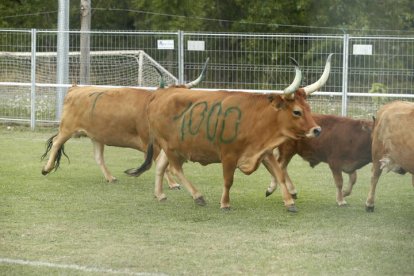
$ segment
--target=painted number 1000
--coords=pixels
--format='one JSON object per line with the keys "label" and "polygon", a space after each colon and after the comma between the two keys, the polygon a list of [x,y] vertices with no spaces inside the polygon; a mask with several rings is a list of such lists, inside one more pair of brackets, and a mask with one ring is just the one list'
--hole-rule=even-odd
{"label": "painted number 1000", "polygon": [[206,134],[206,138],[211,141],[214,141],[217,137],[221,143],[232,143],[237,137],[240,120],[242,115],[241,110],[237,107],[229,107],[223,110],[221,102],[215,103],[209,107],[208,102],[204,101],[203,102],[191,103],[184,109],[182,113],[174,117],[174,120],[181,119],[180,133],[180,137],[182,141],[185,139],[186,135],[198,135],[203,128],[204,128]]}

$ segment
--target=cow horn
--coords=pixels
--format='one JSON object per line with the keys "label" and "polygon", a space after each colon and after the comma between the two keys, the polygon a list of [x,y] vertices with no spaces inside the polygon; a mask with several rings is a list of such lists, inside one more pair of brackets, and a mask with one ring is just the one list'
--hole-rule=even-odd
{"label": "cow horn", "polygon": [[284,94],[287,95],[292,95],[299,87],[301,83],[302,79],[302,74],[297,61],[294,58],[290,57],[289,57],[294,65],[295,67],[295,77],[292,83],[288,87],[284,89]]}
{"label": "cow horn", "polygon": [[199,84],[205,77],[205,73],[207,66],[207,65],[209,61],[209,57],[208,57],[198,78],[195,80],[191,82],[184,85],[187,88],[191,88]]}
{"label": "cow horn", "polygon": [[161,88],[165,88],[165,83],[164,79],[163,74],[160,69],[156,66],[152,64],[150,65],[159,73],[160,77],[160,82],[159,87]]}
{"label": "cow horn", "polygon": [[329,76],[331,67],[331,58],[333,54],[332,52],[328,57],[326,63],[325,68],[322,75],[319,80],[314,83],[304,87],[304,92],[305,90],[306,94],[310,94],[321,88],[326,82]]}

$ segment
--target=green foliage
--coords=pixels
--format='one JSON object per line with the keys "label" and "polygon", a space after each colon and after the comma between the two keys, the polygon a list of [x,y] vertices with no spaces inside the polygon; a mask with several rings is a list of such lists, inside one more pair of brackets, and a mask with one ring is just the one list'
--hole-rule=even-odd
{"label": "green foliage", "polygon": [[[299,158],[293,158],[289,171],[298,189],[297,214],[287,213],[283,205],[280,190],[266,199],[264,195],[270,177],[263,167],[248,177],[237,171],[231,192],[232,210],[224,213],[218,209],[222,188],[222,173],[220,164],[205,166],[189,163],[184,168],[187,175],[205,196],[208,203],[205,207],[196,206],[186,190],[175,191],[165,190],[169,200],[160,204],[153,197],[154,168],[136,179],[123,175],[123,170],[138,165],[144,155],[129,149],[107,147],[106,158],[109,169],[120,179],[117,184],[107,184],[94,160],[89,139],[70,139],[65,146],[71,162],[63,161],[59,170],[45,177],[40,172],[43,163],[39,159],[44,150],[45,141],[56,131],[31,132],[24,129],[7,129],[1,126],[0,133],[0,236],[0,257],[63,264],[75,264],[80,266],[110,269],[123,272],[164,273],[170,275],[337,275],[410,275],[414,270],[412,237],[414,226],[412,207],[414,195],[410,177],[390,173],[382,176],[378,185],[375,213],[366,213],[364,209],[370,174],[370,165],[360,170],[354,192],[347,200],[350,206],[342,209],[336,206],[333,180],[327,165],[322,164],[312,169]],[[104,274],[41,266],[26,266],[0,263],[0,275],[100,275]]]}
{"label": "green foliage", "polygon": [[[369,30],[390,30],[413,31],[414,27],[414,2],[410,0],[385,0],[381,1],[363,0],[310,0],[254,1],[232,0],[223,1],[161,0],[93,0],[92,4],[92,29],[133,30],[172,30],[232,32],[281,32],[320,33],[332,32],[339,33],[343,30],[349,32],[365,32]],[[52,29],[57,27],[58,0],[10,0],[0,2],[0,28],[23,28]],[[70,29],[80,29],[80,4],[79,0],[70,2]]]}
{"label": "green foliage", "polygon": [[[367,92],[371,93],[375,93],[386,94],[388,91],[387,87],[385,84],[381,83],[372,83],[372,88]],[[371,97],[372,101],[377,105],[382,105],[388,102],[390,100],[386,97]]]}

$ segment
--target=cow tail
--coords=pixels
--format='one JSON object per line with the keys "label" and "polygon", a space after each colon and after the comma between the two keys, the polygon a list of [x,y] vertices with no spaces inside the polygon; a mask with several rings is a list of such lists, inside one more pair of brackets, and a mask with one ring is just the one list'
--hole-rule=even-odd
{"label": "cow tail", "polygon": [[153,141],[152,141],[148,144],[146,156],[144,163],[140,166],[141,167],[129,169],[125,171],[126,174],[137,177],[141,175],[144,172],[150,169],[151,168],[154,154]]}
{"label": "cow tail", "polygon": [[[64,145],[62,145],[59,149],[56,156],[55,164],[54,168],[55,172],[59,167],[62,156],[63,154],[68,160],[70,162],[68,155],[66,154],[64,149]],[[45,153],[41,156],[41,160],[43,160],[47,155],[50,151],[53,145],[53,139],[59,134],[56,134],[52,136],[46,141],[46,149]]]}

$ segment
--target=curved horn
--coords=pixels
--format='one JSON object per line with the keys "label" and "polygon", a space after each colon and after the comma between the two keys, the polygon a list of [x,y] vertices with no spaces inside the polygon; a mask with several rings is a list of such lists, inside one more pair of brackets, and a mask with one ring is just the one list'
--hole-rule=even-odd
{"label": "curved horn", "polygon": [[304,87],[304,91],[308,94],[312,93],[321,88],[326,82],[329,76],[331,67],[331,58],[333,54],[332,52],[328,57],[326,63],[325,68],[322,75],[319,80],[314,83]]}
{"label": "curved horn", "polygon": [[191,88],[197,85],[203,80],[204,80],[205,76],[205,72],[207,67],[207,65],[209,61],[209,57],[208,57],[199,76],[196,80],[193,81],[184,85],[187,88]]}
{"label": "curved horn", "polygon": [[295,77],[292,83],[288,87],[284,89],[284,94],[288,95],[292,95],[299,87],[301,83],[302,79],[302,74],[297,61],[294,58],[290,57],[289,57],[294,65],[295,67]]}
{"label": "curved horn", "polygon": [[152,64],[149,64],[159,73],[160,77],[160,82],[159,87],[161,88],[165,88],[165,83],[164,79],[163,74],[160,69],[156,66]]}

